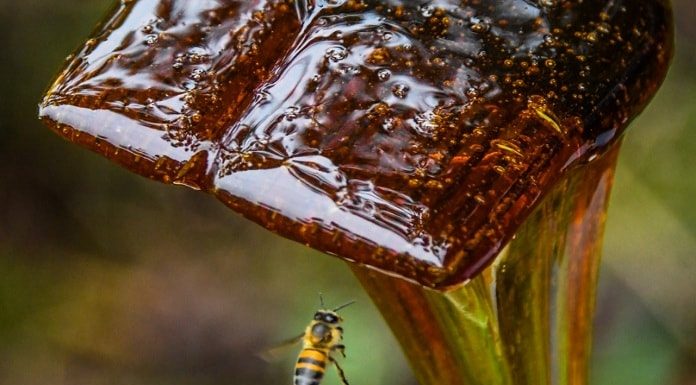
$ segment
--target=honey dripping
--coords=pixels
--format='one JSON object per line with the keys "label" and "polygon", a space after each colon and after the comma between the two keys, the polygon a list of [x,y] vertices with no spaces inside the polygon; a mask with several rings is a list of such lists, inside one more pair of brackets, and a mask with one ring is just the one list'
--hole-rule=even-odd
{"label": "honey dripping", "polygon": [[648,101],[664,77],[672,48],[668,4],[658,0],[570,1],[489,0],[471,1],[438,0],[426,3],[394,0],[236,1],[136,0],[120,2],[102,27],[69,60],[41,103],[40,115],[56,132],[145,176],[210,192],[236,211],[278,233],[324,251],[435,287],[451,286],[468,279],[489,264],[539,200],[568,169],[585,161],[611,144]]}

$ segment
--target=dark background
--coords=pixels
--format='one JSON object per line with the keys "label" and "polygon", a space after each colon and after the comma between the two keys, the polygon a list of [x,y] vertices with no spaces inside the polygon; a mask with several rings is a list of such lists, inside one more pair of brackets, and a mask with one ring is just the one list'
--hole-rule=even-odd
{"label": "dark background", "polygon": [[[57,137],[36,120],[36,104],[65,57],[84,40],[112,0],[0,0],[0,384],[56,385],[101,384],[159,385],[266,384],[289,383],[294,350],[275,363],[264,363],[253,354],[301,331],[318,304],[317,292],[322,291],[331,305],[355,298],[360,303],[344,311],[348,357],[345,368],[353,384],[415,384],[401,353],[378,313],[343,263],[273,235],[240,218],[206,195],[145,180]],[[680,0],[674,2],[677,19],[677,53],[668,80],[652,104],[629,130],[622,153],[608,221],[601,279],[591,384],[696,385],[696,171],[696,1]],[[338,383],[333,373],[328,383]]]}

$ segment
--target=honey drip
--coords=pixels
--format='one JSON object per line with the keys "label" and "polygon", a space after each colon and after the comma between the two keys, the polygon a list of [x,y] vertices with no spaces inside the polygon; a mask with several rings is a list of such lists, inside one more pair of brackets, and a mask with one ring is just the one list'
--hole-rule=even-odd
{"label": "honey drip", "polygon": [[278,233],[340,257],[433,287],[447,288],[461,284],[489,265],[540,200],[574,166],[589,160],[615,142],[629,121],[643,108],[664,77],[672,46],[668,4],[658,0],[538,0],[415,1],[319,0],[191,1],[181,0],[136,0],[119,2],[101,27],[68,61],[40,105],[40,115],[56,132],[145,176],[210,192],[236,211]]}
{"label": "honey drip", "polygon": [[546,196],[494,262],[468,283],[448,292],[435,291],[359,267],[352,268],[382,313],[402,346],[420,383],[424,385],[587,385],[594,303],[603,229],[619,144],[587,167],[574,169]]}

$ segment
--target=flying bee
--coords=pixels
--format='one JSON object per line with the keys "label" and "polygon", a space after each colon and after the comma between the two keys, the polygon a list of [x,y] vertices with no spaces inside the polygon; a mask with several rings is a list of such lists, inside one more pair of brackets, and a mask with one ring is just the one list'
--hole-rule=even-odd
{"label": "flying bee", "polygon": [[[321,308],[315,312],[313,319],[302,334],[290,340],[274,350],[302,341],[302,348],[294,368],[294,385],[319,385],[323,377],[327,363],[334,364],[343,385],[349,385],[344,372],[333,355],[340,353],[345,359],[345,347],[342,343],[343,335],[343,328],[339,325],[343,320],[336,312],[356,302],[351,301],[331,310],[325,309],[323,299],[320,293]],[[272,355],[264,354],[263,356],[268,357]]]}

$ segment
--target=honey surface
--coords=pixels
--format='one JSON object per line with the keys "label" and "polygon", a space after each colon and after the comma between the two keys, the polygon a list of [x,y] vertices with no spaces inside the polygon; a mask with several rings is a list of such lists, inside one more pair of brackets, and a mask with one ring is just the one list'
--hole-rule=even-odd
{"label": "honey surface", "polygon": [[437,288],[460,284],[489,264],[541,198],[570,167],[586,162],[611,144],[644,106],[664,78],[672,47],[668,4],[657,0],[546,0],[324,1],[137,0],[120,2],[84,46],[72,55],[40,105],[40,117],[60,134],[145,176],[210,192],[238,212],[273,231],[326,252]]}

